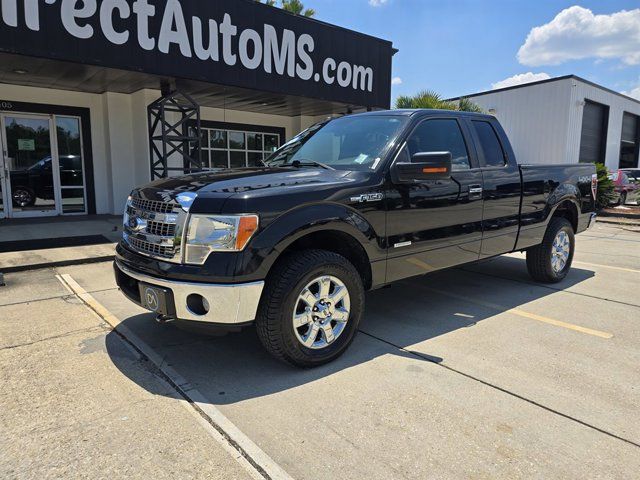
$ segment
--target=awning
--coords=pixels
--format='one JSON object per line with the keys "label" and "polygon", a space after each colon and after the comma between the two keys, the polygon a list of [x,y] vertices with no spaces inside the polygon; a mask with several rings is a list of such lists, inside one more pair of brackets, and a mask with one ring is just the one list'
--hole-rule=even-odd
{"label": "awning", "polygon": [[201,105],[286,115],[313,115],[342,112],[347,108],[389,108],[390,98],[392,44],[387,41],[296,15],[250,0],[83,0],[53,0],[49,3],[35,0],[3,0],[0,21],[0,65],[0,82],[100,93],[106,91],[129,93],[145,88],[159,88],[161,80],[173,80],[180,89],[192,95]]}

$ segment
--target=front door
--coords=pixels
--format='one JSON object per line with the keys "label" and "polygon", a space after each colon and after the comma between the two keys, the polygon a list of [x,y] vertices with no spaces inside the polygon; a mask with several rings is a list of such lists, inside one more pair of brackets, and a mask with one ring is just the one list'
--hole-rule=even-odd
{"label": "front door", "polygon": [[420,122],[409,136],[396,161],[410,162],[413,154],[421,152],[436,152],[449,151],[452,155],[452,169],[451,178],[444,180],[431,180],[413,184],[396,185],[392,184],[387,192],[387,241],[388,245],[387,282],[473,261],[479,258],[482,235],[481,223],[483,206],[482,191],[482,174],[472,149],[468,148],[469,135],[465,127],[456,118],[443,116],[430,118]]}
{"label": "front door", "polygon": [[0,163],[0,175],[2,179],[3,207],[2,212],[3,216],[18,217],[56,215],[60,213],[60,196],[58,164],[54,144],[52,122],[51,117],[25,114],[3,114],[0,119],[2,134],[2,163]]}

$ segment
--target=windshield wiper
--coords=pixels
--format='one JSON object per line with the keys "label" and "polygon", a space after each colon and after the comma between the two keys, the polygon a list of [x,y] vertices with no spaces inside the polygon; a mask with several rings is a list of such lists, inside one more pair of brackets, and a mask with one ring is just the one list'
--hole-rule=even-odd
{"label": "windshield wiper", "polygon": [[319,167],[330,170],[334,170],[336,169],[326,164],[320,162],[308,160],[295,160],[291,162],[291,165],[297,168],[299,168],[302,166],[314,166]]}

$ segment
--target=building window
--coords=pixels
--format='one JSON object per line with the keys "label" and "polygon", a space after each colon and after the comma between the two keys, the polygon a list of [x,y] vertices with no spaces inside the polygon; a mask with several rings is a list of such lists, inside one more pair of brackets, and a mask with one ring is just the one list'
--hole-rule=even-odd
{"label": "building window", "polygon": [[640,117],[626,112],[624,112],[623,116],[621,142],[619,164],[619,168],[637,168],[640,148]]}
{"label": "building window", "polygon": [[62,208],[62,214],[81,213],[86,212],[83,151],[80,118],[65,116],[55,116],[57,140]]}
{"label": "building window", "polygon": [[282,134],[262,131],[202,127],[201,152],[202,166],[206,169],[233,168],[257,166],[280,146],[283,139]]}

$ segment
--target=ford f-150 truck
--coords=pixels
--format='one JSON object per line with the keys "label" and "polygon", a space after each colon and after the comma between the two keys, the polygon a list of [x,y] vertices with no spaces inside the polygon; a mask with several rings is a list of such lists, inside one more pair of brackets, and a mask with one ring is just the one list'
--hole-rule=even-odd
{"label": "ford f-150 truck", "polygon": [[128,298],[158,315],[158,319],[198,328],[205,326],[229,330],[254,324],[261,342],[272,355],[297,366],[308,367],[330,362],[345,351],[353,339],[364,312],[364,292],[406,278],[515,251],[525,251],[528,271],[539,282],[560,282],[570,270],[574,251],[574,235],[595,224],[594,201],[597,184],[594,165],[518,165],[509,141],[497,119],[489,115],[433,110],[396,110],[351,115],[319,123],[297,135],[268,158],[263,166],[212,171],[159,180],[132,191],[125,208],[123,240],[119,243],[114,266],[118,285]]}

